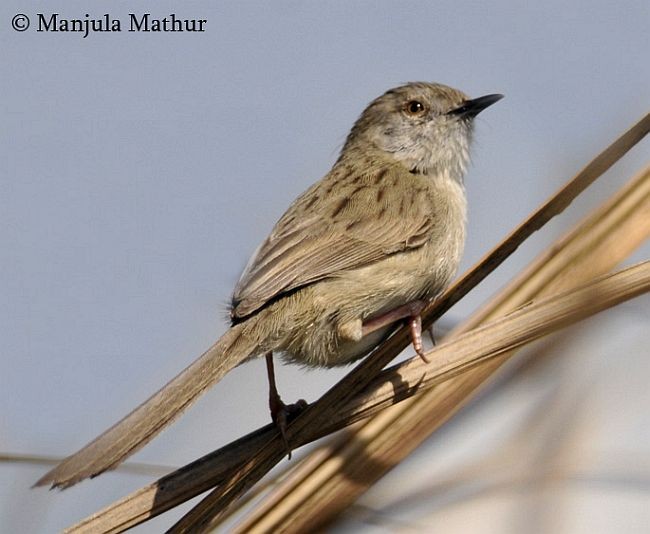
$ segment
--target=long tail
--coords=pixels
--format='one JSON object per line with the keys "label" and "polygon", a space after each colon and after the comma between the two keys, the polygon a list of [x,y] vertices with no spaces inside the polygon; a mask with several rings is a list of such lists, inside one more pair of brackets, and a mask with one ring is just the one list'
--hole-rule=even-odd
{"label": "long tail", "polygon": [[248,357],[254,354],[258,348],[257,330],[256,326],[263,313],[231,328],[209,349],[157,392],[125,417],[77,452],[68,457],[37,481],[35,487],[50,484],[54,487],[67,488],[84,479],[96,476],[105,471],[115,468],[128,457],[144,446],[173,421],[207,389],[216,383],[228,372]]}

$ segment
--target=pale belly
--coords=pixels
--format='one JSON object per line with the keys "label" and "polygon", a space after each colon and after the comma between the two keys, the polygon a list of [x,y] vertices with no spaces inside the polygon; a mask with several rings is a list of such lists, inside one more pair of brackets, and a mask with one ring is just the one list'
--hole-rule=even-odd
{"label": "pale belly", "polygon": [[[357,322],[359,326],[366,320],[379,316],[415,300],[430,301],[446,288],[456,271],[460,258],[460,250],[441,255],[438,248],[424,246],[418,250],[389,257],[379,263],[345,273],[338,277],[322,281],[299,292],[286,303],[312,318],[308,324],[301,324],[300,318],[296,317],[296,325],[281,348],[287,360],[312,366],[329,366],[344,365],[364,356],[392,331],[398,325],[390,325],[354,341],[341,334],[341,326],[351,322]],[[305,313],[305,306],[309,306],[309,312]]]}

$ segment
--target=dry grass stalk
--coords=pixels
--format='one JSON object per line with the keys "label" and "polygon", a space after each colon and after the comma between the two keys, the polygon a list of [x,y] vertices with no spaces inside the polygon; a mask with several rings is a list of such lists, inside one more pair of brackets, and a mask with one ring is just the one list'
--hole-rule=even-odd
{"label": "dry grass stalk", "polygon": [[352,399],[322,433],[330,433],[368,417],[404,400],[424,392],[487,361],[613,306],[647,291],[650,274],[650,260],[624,271],[599,277],[580,287],[533,302],[509,314],[455,337],[427,352],[431,363],[425,363],[419,358],[414,358],[385,370],[372,381],[367,388]]}
{"label": "dry grass stalk", "polygon": [[[566,186],[519,227],[494,251],[446,294],[447,302],[453,301],[462,292],[461,288],[471,280],[482,277],[496,262],[500,263],[508,255],[517,248],[518,244],[554,215],[565,208],[575,196],[595,180],[597,176],[610,167],[625,151],[623,147],[633,139],[637,141],[647,133],[650,120],[650,116],[646,115],[642,120],[598,156]],[[178,532],[184,532],[186,528],[190,528],[209,524],[208,518],[211,514],[217,516],[222,513],[222,507],[232,501],[223,499],[223,492],[218,488],[184,518],[178,525]],[[347,488],[338,485],[332,495],[335,501],[349,502],[345,498]],[[395,446],[400,446],[400,442],[408,435],[406,426],[392,433],[397,439]],[[353,477],[344,477],[354,488],[353,492],[365,487]],[[318,500],[315,509],[316,515],[323,510],[323,502]],[[293,528],[297,526],[293,518],[282,526]],[[325,411],[330,419],[336,416],[336,411]],[[374,475],[383,471],[370,466],[370,470]],[[333,462],[338,466],[341,461],[341,457],[334,457]],[[391,431],[395,429],[389,417],[386,429],[391,426]],[[307,484],[311,487],[318,484],[313,480],[308,480]],[[307,522],[304,527],[312,528],[315,522]],[[374,433],[375,440],[382,440],[382,436]],[[235,491],[244,491],[244,486],[240,485]],[[445,306],[445,298],[436,304]],[[375,457],[371,463],[375,460],[381,463],[384,459]],[[326,472],[331,472],[331,466],[327,466]],[[248,476],[253,478],[257,476],[251,472]],[[362,439],[361,443],[367,444],[367,439]],[[329,419],[321,419],[323,425]],[[363,477],[363,473],[355,473]],[[351,382],[350,386],[357,385]]]}
{"label": "dry grass stalk", "polygon": [[[60,456],[33,455],[6,453],[0,453],[0,463],[22,464],[39,465],[52,467],[60,463],[65,458]],[[116,470],[125,473],[137,474],[158,477],[173,470],[173,466],[148,463],[131,462],[127,462],[117,467]]]}
{"label": "dry grass stalk", "polygon": [[[282,447],[272,428],[266,427],[254,433],[138,491],[71,528],[70,531],[117,532],[134,525],[174,506],[214,486],[218,486],[217,493],[213,494],[218,510],[222,510],[263,475],[284,456]],[[650,116],[646,116],[600,155],[567,186],[541,208],[465,277],[429,310],[427,318],[430,323],[481,280],[528,236],[561,210],[587,186],[644,136],[650,128]],[[369,382],[386,363],[407,345],[408,341],[404,332],[398,332],[371,358],[366,360],[340,383],[290,425],[289,433],[293,443],[301,444],[317,436],[325,421],[329,421],[338,409]],[[207,514],[215,510],[213,503],[204,507]]]}
{"label": "dry grass stalk", "polygon": [[[432,361],[426,365],[419,359],[414,359],[387,371],[384,380],[379,380],[376,388],[354,400],[348,408],[359,417],[378,412],[383,404],[388,405],[396,402],[393,384],[400,383],[402,398],[426,391],[483,363],[586,317],[646,292],[650,291],[650,260],[622,271],[602,277],[574,290],[550,297],[524,307],[503,318],[461,335],[429,352]],[[217,510],[220,516],[229,502],[228,492],[219,488],[207,497],[170,530],[175,533],[202,532],[207,530]],[[272,450],[261,454],[262,462],[246,466],[246,472],[256,473],[267,462],[275,461],[276,453]],[[239,473],[232,480],[232,488],[247,484],[248,480]],[[348,422],[343,412],[337,421],[331,421],[336,426]],[[312,525],[306,526],[299,531],[312,531]],[[321,488],[312,486],[317,492]]]}
{"label": "dry grass stalk", "polygon": [[[352,502],[373,483],[416,448],[420,443],[462,406],[468,397],[514,353],[505,353],[473,370],[432,389],[425,393],[382,412],[361,426],[357,432],[338,439],[336,447],[327,451],[317,450],[266,499],[240,527],[238,531],[272,532],[297,532],[326,523]],[[613,268],[650,236],[650,167],[633,179],[616,195],[584,220],[576,229],[553,245],[529,266],[483,309],[450,334],[452,338],[470,330],[483,322],[503,315],[527,302],[556,291],[560,291]]]}

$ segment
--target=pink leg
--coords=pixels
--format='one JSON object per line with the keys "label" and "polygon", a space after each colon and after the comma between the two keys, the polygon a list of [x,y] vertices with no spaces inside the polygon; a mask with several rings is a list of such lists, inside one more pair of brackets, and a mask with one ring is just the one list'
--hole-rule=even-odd
{"label": "pink leg", "polygon": [[429,363],[429,359],[425,355],[423,347],[422,338],[422,326],[421,317],[419,314],[410,318],[409,325],[412,341],[413,346],[415,351],[425,363]]}
{"label": "pink leg", "polygon": [[302,399],[294,404],[286,405],[282,400],[277,390],[274,371],[273,357],[272,352],[267,352],[266,357],[267,372],[269,383],[269,405],[272,419],[279,430],[288,455],[288,459],[291,459],[291,450],[286,436],[287,422],[288,417],[297,413],[306,407],[307,403]]}
{"label": "pink leg", "polygon": [[421,332],[422,328],[420,312],[424,309],[425,305],[423,301],[416,300],[399,307],[384,314],[366,321],[362,326],[362,335],[364,336],[379,329],[405,318],[409,318],[409,326],[414,349],[419,356],[427,363],[429,362],[425,355],[423,348]]}

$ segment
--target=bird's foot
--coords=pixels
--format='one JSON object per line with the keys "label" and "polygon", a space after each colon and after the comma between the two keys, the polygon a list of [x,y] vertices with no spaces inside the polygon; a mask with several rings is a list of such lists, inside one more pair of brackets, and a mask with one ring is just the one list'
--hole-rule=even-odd
{"label": "bird's foot", "polygon": [[363,323],[362,328],[362,332],[363,336],[396,322],[401,319],[408,318],[412,342],[415,351],[426,364],[429,361],[425,354],[422,341],[422,330],[421,313],[426,305],[424,301],[419,300],[415,300],[379,316],[370,319]]}
{"label": "bird's foot", "polygon": [[292,404],[285,404],[277,393],[270,396],[269,403],[271,415],[272,419],[279,431],[287,453],[287,458],[291,460],[291,449],[287,437],[287,428],[288,422],[304,410],[307,406],[307,403],[303,398]]}

